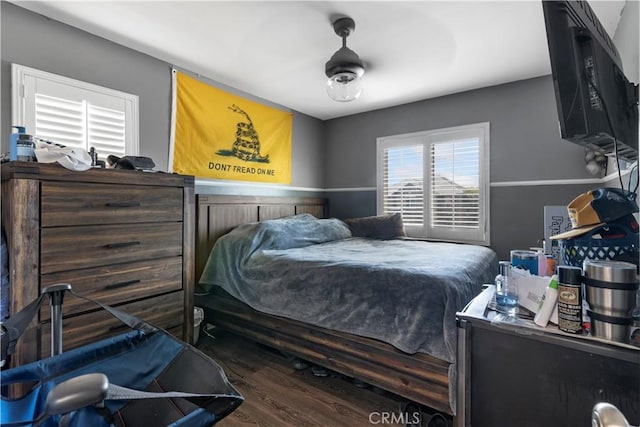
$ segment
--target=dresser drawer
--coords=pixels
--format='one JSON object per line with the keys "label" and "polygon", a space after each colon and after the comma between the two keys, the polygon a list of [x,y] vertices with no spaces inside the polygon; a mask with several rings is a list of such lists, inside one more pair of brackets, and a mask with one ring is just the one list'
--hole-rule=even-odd
{"label": "dresser drawer", "polygon": [[[112,336],[129,331],[128,327],[104,310],[63,319],[63,351],[68,350]],[[184,305],[184,292],[181,291],[119,306],[118,309],[141,318],[155,326],[165,329],[175,328],[183,323]],[[51,346],[50,322],[40,324],[41,332],[41,346],[40,357],[50,356]]]}
{"label": "dresser drawer", "polygon": [[52,182],[45,182],[41,184],[41,227],[76,225],[116,224],[181,221],[183,216],[183,189],[175,187],[130,186],[103,184]]}
{"label": "dresser drawer", "polygon": [[[72,285],[73,290],[79,294],[106,304],[113,305],[182,289],[182,257],[167,258],[70,271],[49,274],[41,276],[41,288],[60,283],[68,283]],[[63,309],[64,316],[97,309],[97,305],[69,294],[64,300]],[[48,320],[50,316],[50,308],[47,304],[40,311],[40,320]]]}
{"label": "dresser drawer", "polygon": [[182,254],[183,233],[183,223],[155,223],[153,224],[142,224],[46,228],[41,230],[41,274],[108,265],[141,260],[178,256]]}

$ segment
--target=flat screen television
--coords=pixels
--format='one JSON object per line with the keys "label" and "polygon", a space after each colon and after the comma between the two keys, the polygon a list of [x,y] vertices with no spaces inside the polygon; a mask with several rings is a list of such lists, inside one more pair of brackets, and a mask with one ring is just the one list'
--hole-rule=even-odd
{"label": "flat screen television", "polygon": [[617,152],[618,157],[629,161],[638,160],[638,85],[629,82],[623,73],[621,59],[613,42],[589,5],[586,1],[542,1],[553,80],[562,138],[605,154]]}

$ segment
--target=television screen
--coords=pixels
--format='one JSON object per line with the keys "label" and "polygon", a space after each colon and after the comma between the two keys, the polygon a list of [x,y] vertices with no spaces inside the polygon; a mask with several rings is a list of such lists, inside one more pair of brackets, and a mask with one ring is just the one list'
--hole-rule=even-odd
{"label": "television screen", "polygon": [[631,84],[623,73],[619,54],[613,42],[586,1],[542,1],[555,92],[562,138],[606,154],[616,152],[620,158],[632,161],[638,159],[638,85]]}

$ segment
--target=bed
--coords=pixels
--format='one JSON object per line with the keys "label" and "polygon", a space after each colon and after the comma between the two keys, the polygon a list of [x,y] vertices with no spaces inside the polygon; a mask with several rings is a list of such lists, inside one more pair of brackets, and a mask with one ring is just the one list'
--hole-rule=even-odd
{"label": "bed", "polygon": [[199,196],[197,211],[196,277],[200,277],[200,294],[196,295],[196,305],[204,308],[207,321],[306,360],[355,378],[450,415],[455,415],[455,378],[456,342],[455,314],[480,291],[482,284],[492,281],[497,269],[497,258],[494,252],[484,247],[419,241],[397,237],[386,228],[382,236],[372,236],[363,232],[362,223],[346,223],[336,219],[326,219],[327,200],[316,198],[275,198],[219,196]]}

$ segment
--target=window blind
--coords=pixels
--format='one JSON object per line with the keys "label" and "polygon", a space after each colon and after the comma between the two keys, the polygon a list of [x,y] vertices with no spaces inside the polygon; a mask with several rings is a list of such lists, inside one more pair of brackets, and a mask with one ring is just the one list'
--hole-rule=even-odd
{"label": "window blind", "polygon": [[87,105],[88,125],[88,133],[87,138],[89,147],[94,147],[98,153],[108,153],[116,155],[121,158],[125,153],[125,113],[121,111],[110,109],[89,104]]}
{"label": "window blind", "polygon": [[110,153],[119,157],[138,154],[138,96],[30,68],[12,63],[12,122],[24,125],[29,134],[69,147],[80,148],[89,151],[91,147],[95,148],[100,158],[105,159]]}
{"label": "window blind", "polygon": [[431,221],[431,227],[458,228],[478,229],[480,225],[479,163],[480,155],[480,147],[479,140],[471,140],[435,143],[431,144],[430,191]]}
{"label": "window blind", "polygon": [[489,122],[379,138],[377,142],[377,214],[401,213],[407,234],[413,237],[426,237],[431,239],[489,245]]}
{"label": "window blind", "polygon": [[53,141],[60,144],[71,147],[85,148],[86,128],[86,110],[85,103],[36,93],[35,96],[35,135],[41,138]]}
{"label": "window blind", "polygon": [[413,145],[409,146],[388,148],[384,150],[384,176],[383,180],[384,208],[384,213],[401,213],[404,225],[422,225],[424,221],[423,168],[423,145]]}

